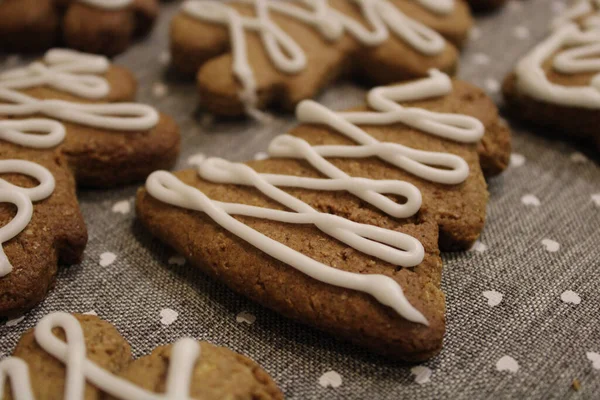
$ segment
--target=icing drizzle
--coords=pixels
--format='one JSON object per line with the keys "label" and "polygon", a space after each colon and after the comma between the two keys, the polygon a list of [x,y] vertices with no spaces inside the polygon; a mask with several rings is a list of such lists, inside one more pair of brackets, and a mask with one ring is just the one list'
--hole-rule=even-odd
{"label": "icing drizzle", "polygon": [[108,10],[118,10],[125,9],[133,3],[133,0],[77,0],[80,2],[94,7],[103,9]]}
{"label": "icing drizzle", "polygon": [[52,174],[44,167],[36,163],[24,160],[10,159],[5,160],[0,160],[0,174],[7,173],[16,173],[26,175],[36,179],[39,183],[35,188],[23,188],[12,184],[1,178],[0,179],[0,203],[13,203],[17,208],[17,213],[8,224],[0,228],[0,277],[4,277],[12,271],[13,267],[4,252],[2,245],[22,232],[29,223],[33,214],[33,202],[45,199],[51,195],[55,187],[55,180]]}
{"label": "icing drizzle", "polygon": [[[177,341],[173,346],[170,359],[166,385],[166,390],[164,394],[158,394],[142,388],[105,370],[87,358],[84,334],[79,321],[72,315],[60,311],[46,316],[39,322],[34,331],[34,336],[36,341],[42,349],[66,365],[65,391],[63,396],[65,400],[83,400],[86,380],[103,392],[123,400],[189,400],[188,394],[191,383],[192,373],[196,363],[200,357],[201,347],[194,339],[184,338]],[[10,380],[13,398],[17,400],[35,400],[27,364],[22,359],[15,357],[9,357],[0,362],[0,400],[2,400],[6,381]],[[63,342],[51,331],[55,328],[61,328],[65,331],[67,342]]]}
{"label": "icing drizzle", "polygon": [[[106,96],[109,91],[109,84],[104,78],[94,75],[106,72],[109,66],[107,58],[67,50],[55,49],[46,53],[44,63],[36,62],[24,68],[16,69],[0,74],[0,116],[4,115],[21,117],[40,115],[95,128],[125,131],[143,131],[153,128],[158,122],[160,117],[156,110],[146,105],[130,103],[87,104],[57,100],[40,100],[20,92],[17,90],[43,86],[48,86],[87,99],[96,99]],[[0,277],[7,276],[13,269],[1,246],[21,233],[30,222],[33,212],[33,202],[43,200],[53,193],[55,182],[53,176],[47,169],[35,163],[23,160],[0,160],[0,173],[19,173],[36,178],[40,183],[35,189],[19,188],[0,178],[0,202],[12,203],[17,206],[17,214],[7,225],[0,228]],[[40,149],[49,149],[63,142],[65,135],[65,126],[60,122],[52,119],[38,118],[30,118],[21,120],[12,119],[0,120],[0,139],[21,146]]]}
{"label": "icing drizzle", "polygon": [[[548,38],[538,45],[525,57],[518,64],[515,71],[519,90],[539,100],[568,106],[595,109],[600,108],[600,24],[589,28],[582,28],[573,23],[567,23],[552,33]],[[554,55],[552,67],[557,71],[564,74],[591,73],[596,73],[588,86],[564,86],[549,81],[542,66],[542,64]]]}
{"label": "icing drizzle", "polygon": [[129,131],[138,131],[152,129],[159,122],[159,114],[153,107],[136,103],[109,103],[87,104],[58,100],[39,100],[28,95],[0,87],[0,101],[7,104],[0,103],[0,115],[30,116],[40,114],[61,120],[96,128]]}
{"label": "icing drizzle", "polygon": [[[259,33],[267,54],[277,69],[288,74],[296,74],[306,68],[307,58],[305,53],[298,43],[270,18],[270,13],[275,12],[297,20],[314,28],[325,38],[332,41],[337,40],[347,33],[366,46],[377,46],[386,41],[392,33],[423,54],[428,55],[440,54],[446,46],[444,38],[434,30],[407,16],[387,0],[354,0],[372,29],[365,28],[362,24],[329,6],[326,0],[299,0],[297,4],[276,0],[238,0],[239,3],[253,5],[256,17],[243,16],[227,3],[202,0],[186,0],[182,6],[183,12],[198,20],[225,25],[229,32],[233,58],[233,73],[242,85],[240,98],[249,110],[253,109],[257,101],[255,75],[248,58],[245,32]],[[449,12],[453,6],[453,0],[418,0],[421,5],[437,12]]]}
{"label": "icing drizzle", "polygon": [[[311,178],[274,174],[259,174],[248,166],[210,157],[198,166],[198,173],[203,179],[219,183],[251,186],[292,211],[285,211],[233,203],[213,201],[198,189],[185,184],[169,172],[157,171],[150,175],[146,183],[149,194],[163,202],[184,208],[204,212],[220,226],[274,258],[320,281],[336,286],[368,293],[381,303],[392,308],[405,319],[427,325],[427,319],[408,302],[400,286],[391,278],[383,275],[350,273],[321,263],[274,240],[235,219],[233,215],[247,216],[294,224],[312,224],[323,232],[364,253],[395,265],[413,267],[421,263],[424,257],[424,248],[417,239],[399,232],[354,222],[335,215],[321,213],[277,187],[291,187],[330,191],[348,191],[389,215],[401,218],[412,216],[421,208],[421,192],[411,183],[395,180],[380,181],[351,177],[328,161],[324,157],[357,158],[376,157],[387,163],[430,181],[446,184],[456,184],[464,181],[469,173],[468,165],[463,159],[455,155],[417,150],[395,143],[379,142],[357,124],[378,125],[405,124],[437,136],[465,143],[477,142],[483,136],[484,128],[481,122],[469,116],[438,113],[421,109],[403,107],[397,102],[423,99],[446,95],[452,91],[452,83],[448,76],[438,71],[431,71],[429,78],[396,86],[375,88],[369,92],[368,102],[373,111],[359,112],[333,112],[313,101],[305,100],[297,107],[297,116],[300,122],[326,125],[356,142],[354,146],[330,145],[312,146],[302,139],[285,134],[275,138],[269,147],[269,156],[303,159],[328,178]],[[404,204],[395,204],[384,194],[398,194],[408,199]]]}
{"label": "icing drizzle", "polygon": [[25,67],[11,70],[0,74],[0,88],[19,90],[42,86],[47,86],[85,99],[101,99],[109,94],[110,87],[105,78],[96,75],[107,73],[110,64],[106,57],[77,52],[72,50],[60,49],[52,49],[46,53],[42,62],[35,62]]}

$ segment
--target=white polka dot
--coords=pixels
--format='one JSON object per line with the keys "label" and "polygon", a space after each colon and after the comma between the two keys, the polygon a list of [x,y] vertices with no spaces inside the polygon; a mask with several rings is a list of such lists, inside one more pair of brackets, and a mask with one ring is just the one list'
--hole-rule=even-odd
{"label": "white polka dot", "polygon": [[236,315],[236,321],[239,323],[245,323],[249,325],[253,324],[257,318],[251,313],[243,311]]}
{"label": "white polka dot", "polygon": [[560,244],[557,242],[553,240],[549,239],[543,239],[541,242],[544,247],[545,247],[546,251],[553,253],[553,252],[557,252],[560,248]]}
{"label": "white polka dot", "polygon": [[323,387],[327,387],[331,386],[333,388],[337,388],[341,386],[342,382],[342,378],[337,372],[333,371],[329,371],[325,373],[319,378],[319,384]]}
{"label": "white polka dot", "polygon": [[95,312],[97,311],[91,310],[87,312],[82,313],[85,315],[97,316],[98,314]]}
{"label": "white polka dot", "polygon": [[477,53],[473,55],[473,63],[477,65],[488,65],[490,62],[490,57],[487,55],[483,53]]}
{"label": "white polka dot", "polygon": [[521,201],[524,205],[537,207],[541,205],[541,203],[537,196],[536,196],[532,194],[529,194],[522,196]]}
{"label": "white polka dot", "polygon": [[523,155],[516,153],[512,153],[510,157],[510,166],[513,167],[520,167],[524,165],[526,161],[525,157]]}
{"label": "white polka dot", "polygon": [[589,160],[588,159],[583,153],[577,152],[573,152],[570,156],[570,160],[575,163],[585,163]]}
{"label": "white polka dot", "polygon": [[112,208],[112,212],[115,213],[120,213],[124,215],[129,213],[131,208],[130,201],[128,200],[123,200],[115,203]]}
{"label": "white polka dot", "polygon": [[496,364],[496,369],[499,371],[507,371],[512,373],[516,373],[518,371],[519,367],[517,361],[513,358],[509,356],[504,356],[498,360]]}
{"label": "white polka dot", "polygon": [[24,320],[25,316],[22,316],[17,318],[8,320],[5,324],[5,326],[10,327],[15,326],[22,322]]}
{"label": "white polka dot", "polygon": [[116,260],[116,256],[114,253],[110,252],[105,252],[100,255],[100,259],[99,263],[102,267],[106,267],[110,265]]}
{"label": "white polka dot", "polygon": [[474,41],[478,40],[481,36],[481,30],[477,27],[472,27],[469,33],[469,40]]}
{"label": "white polka dot", "polygon": [[490,290],[492,291],[485,291],[481,294],[488,300],[487,303],[490,307],[494,307],[498,305],[502,302],[503,298],[503,294],[494,290]]}
{"label": "white polka dot", "polygon": [[577,305],[581,303],[581,299],[579,295],[577,293],[570,290],[566,290],[560,295],[561,299],[564,303],[568,303]]}
{"label": "white polka dot", "polygon": [[206,158],[206,156],[205,155],[201,153],[198,153],[188,157],[187,162],[189,165],[194,166],[198,166],[203,163]]}
{"label": "white polka dot", "polygon": [[500,88],[500,84],[497,80],[492,78],[489,78],[485,80],[484,85],[486,90],[491,94],[495,94],[499,92]]}
{"label": "white polka dot", "polygon": [[269,156],[266,152],[259,152],[255,154],[253,158],[255,159],[253,160],[264,160],[270,157]]}
{"label": "white polka dot", "polygon": [[167,85],[161,82],[157,82],[153,84],[152,88],[152,92],[154,96],[154,97],[159,98],[165,97],[168,93],[169,90]]}
{"label": "white polka dot", "polygon": [[518,26],[514,28],[513,33],[514,36],[519,39],[526,39],[530,37],[530,32],[528,28],[524,26]]}
{"label": "white polka dot", "polygon": [[432,375],[432,371],[430,368],[423,366],[416,366],[411,368],[411,374],[415,376],[415,382],[420,385],[430,382],[430,379]]}
{"label": "white polka dot", "polygon": [[482,253],[485,252],[488,248],[489,247],[480,241],[478,239],[472,246],[469,251]]}
{"label": "white polka dot", "polygon": [[591,195],[591,198],[594,203],[596,207],[600,207],[600,193],[596,193]]}
{"label": "white polka dot", "polygon": [[166,65],[170,63],[171,59],[171,57],[170,52],[166,51],[164,51],[160,53],[159,57],[159,61],[162,65]]}
{"label": "white polka dot", "polygon": [[178,312],[168,308],[160,310],[160,317],[161,317],[160,321],[163,325],[168,326],[170,325],[177,320],[178,316]]}
{"label": "white polka dot", "polygon": [[595,369],[600,370],[600,354],[596,352],[587,352],[586,355],[587,359],[592,362],[592,367]]}
{"label": "white polka dot", "polygon": [[168,264],[173,265],[181,266],[185,265],[186,261],[186,260],[183,256],[179,255],[175,255],[168,258]]}

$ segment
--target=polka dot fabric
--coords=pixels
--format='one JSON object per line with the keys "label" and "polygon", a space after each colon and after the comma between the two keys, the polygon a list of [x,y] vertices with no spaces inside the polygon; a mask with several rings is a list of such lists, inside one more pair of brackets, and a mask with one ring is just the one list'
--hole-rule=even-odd
{"label": "polka dot fabric", "polygon": [[[501,399],[524,398],[533,399],[596,398],[600,390],[600,293],[598,286],[600,251],[600,169],[597,156],[584,147],[545,138],[530,128],[509,120],[514,130],[514,150],[507,172],[488,183],[491,195],[485,232],[470,252],[444,254],[443,288],[446,294],[448,330],[441,355],[418,366],[390,362],[283,318],[251,302],[190,268],[183,257],[155,240],[136,222],[133,199],[137,186],[105,191],[80,191],[80,197],[89,232],[89,243],[83,264],[61,269],[56,287],[42,305],[23,317],[0,323],[0,354],[9,355],[22,332],[34,325],[42,316],[54,311],[93,312],[115,324],[132,345],[136,355],[145,354],[158,345],[188,336],[227,346],[256,360],[274,377],[289,399],[393,399],[404,398]],[[165,67],[169,60],[167,37],[168,23],[178,4],[168,4],[151,38],[115,60],[136,72],[140,82],[140,99],[176,116],[184,134],[179,168],[190,167],[206,156],[225,157],[234,161],[264,158],[268,141],[294,126],[293,115],[270,114],[268,122],[215,120],[198,109],[196,90]],[[461,77],[481,86],[501,105],[500,83],[521,55],[546,36],[549,18],[565,10],[564,1],[546,0],[512,1],[499,12],[481,15],[461,60]],[[361,104],[365,90],[351,84],[341,83],[323,93],[318,101],[339,110]],[[28,62],[23,57],[7,56],[0,60],[2,69]]]}

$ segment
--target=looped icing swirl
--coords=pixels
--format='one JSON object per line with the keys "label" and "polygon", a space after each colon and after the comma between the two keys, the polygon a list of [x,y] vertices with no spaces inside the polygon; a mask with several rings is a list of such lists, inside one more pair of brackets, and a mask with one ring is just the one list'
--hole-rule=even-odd
{"label": "looped icing swirl", "polygon": [[[403,107],[396,102],[423,99],[446,95],[452,91],[452,82],[446,74],[433,70],[429,78],[396,86],[375,88],[369,92],[368,103],[373,111],[357,112],[333,112],[313,101],[307,100],[298,105],[297,115],[300,122],[326,125],[358,144],[353,146],[330,145],[312,146],[302,139],[288,135],[276,137],[269,147],[269,155],[275,157],[298,158],[306,161],[327,178],[312,178],[274,174],[259,174],[248,166],[216,158],[209,158],[198,165],[198,173],[203,179],[218,183],[251,186],[292,211],[285,211],[233,203],[213,201],[198,189],[185,184],[169,172],[157,171],[149,176],[146,187],[150,195],[165,203],[188,209],[204,212],[220,226],[267,254],[317,280],[336,286],[368,293],[381,303],[390,307],[407,320],[427,325],[427,320],[406,298],[401,287],[391,278],[383,275],[350,273],[321,263],[274,240],[235,219],[233,215],[246,216],[293,224],[311,224],[328,235],[366,254],[394,265],[413,267],[421,263],[424,257],[424,248],[417,239],[403,233],[374,226],[354,222],[338,216],[319,212],[278,187],[290,187],[321,191],[347,191],[393,217],[406,218],[416,214],[421,206],[422,199],[419,189],[410,183],[397,180],[377,180],[351,177],[328,161],[325,157],[356,158],[376,157],[389,164],[430,181],[445,184],[459,184],[468,177],[469,167],[463,159],[455,155],[417,150],[393,143],[380,142],[357,125],[385,125],[402,123],[440,137],[466,143],[476,143],[484,133],[484,125],[474,118],[463,115],[438,113],[421,109]],[[389,193],[407,198],[405,203],[397,204],[388,198]]]}
{"label": "looped icing swirl", "polygon": [[[329,6],[327,0],[299,0],[295,3],[277,0],[238,0],[239,3],[254,6],[255,17],[243,16],[227,3],[203,0],[187,0],[182,6],[183,12],[196,19],[224,25],[228,28],[233,57],[233,73],[243,86],[240,97],[248,109],[252,109],[257,102],[255,76],[249,61],[245,35],[246,31],[259,33],[265,49],[273,64],[280,70],[289,74],[298,73],[306,68],[307,60],[305,52],[295,40],[270,18],[270,13],[275,12],[297,20],[314,28],[329,41],[339,40],[346,32],[365,46],[377,46],[386,41],[392,32],[416,50],[426,55],[438,55],[444,50],[446,43],[442,36],[432,29],[407,16],[387,0],[354,0],[372,29],[365,28],[362,24]],[[417,0],[422,6],[441,14],[451,12],[454,6],[454,0]]]}
{"label": "looped icing swirl", "polygon": [[25,67],[14,69],[0,74],[0,88],[14,89],[16,90],[42,86],[47,86],[82,98],[94,100],[103,98],[109,94],[110,87],[106,79],[96,75],[107,73],[110,64],[106,57],[82,53],[65,49],[51,49],[45,55],[42,62],[35,62]]}
{"label": "looped icing swirl", "polygon": [[24,230],[29,223],[33,214],[33,202],[43,200],[47,198],[53,193],[55,186],[55,180],[52,174],[44,167],[36,163],[30,161],[14,159],[0,160],[0,174],[9,173],[14,173],[26,175],[36,179],[39,183],[36,187],[30,188],[25,188],[14,185],[1,178],[0,179],[0,203],[9,203],[14,204],[17,208],[17,213],[8,224],[0,227],[0,278],[9,274],[14,269],[3,250],[3,244],[15,237]]}
{"label": "looped icing swirl", "polygon": [[[554,21],[552,26],[555,30],[549,37],[539,44],[518,63],[515,71],[517,79],[518,88],[523,92],[539,100],[562,105],[592,109],[600,109],[600,10],[600,0],[585,0],[578,3],[561,18]],[[554,70],[563,74],[597,73],[590,79],[588,86],[564,86],[550,81],[543,68],[543,64],[553,57],[552,66]],[[588,15],[579,25],[573,21]]]}
{"label": "looped icing swirl", "polygon": [[[65,400],[83,400],[86,381],[105,393],[121,400],[189,400],[189,389],[191,385],[192,372],[201,354],[201,346],[192,338],[183,338],[174,343],[169,362],[169,370],[167,376],[165,393],[159,394],[144,389],[99,367],[96,363],[87,358],[84,334],[79,321],[72,315],[61,312],[46,315],[34,329],[34,336],[37,343],[42,349],[64,364],[66,368],[65,391],[63,396]],[[27,364],[22,359],[15,357],[10,357],[0,362],[0,400],[3,399],[5,383],[10,380],[13,398],[17,400],[35,400]],[[65,331],[66,342],[61,340],[51,331],[55,328],[60,328]]]}
{"label": "looped icing swirl", "polygon": [[19,92],[10,89],[0,88],[0,115],[28,116],[40,114],[53,118],[96,128],[129,131],[149,130],[159,122],[159,113],[153,108],[146,105],[134,103],[113,103],[87,104],[58,100],[40,100]]}

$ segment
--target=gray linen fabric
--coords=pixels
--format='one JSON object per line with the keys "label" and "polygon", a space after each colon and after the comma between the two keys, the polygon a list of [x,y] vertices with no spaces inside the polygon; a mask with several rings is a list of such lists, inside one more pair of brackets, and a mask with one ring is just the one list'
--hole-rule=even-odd
{"label": "gray linen fabric", "polygon": [[[20,320],[0,327],[0,353],[9,354],[22,332],[52,311],[84,312],[93,310],[116,325],[133,346],[136,357],[147,353],[157,345],[168,343],[186,335],[224,345],[252,357],[266,368],[290,399],[511,398],[552,399],[599,399],[600,395],[600,167],[580,153],[586,149],[540,136],[533,130],[512,121],[514,132],[514,152],[512,165],[502,176],[489,181],[491,195],[487,225],[479,243],[471,252],[444,255],[445,269],[442,285],[447,296],[448,329],[442,354],[423,365],[433,371],[429,381],[418,385],[409,366],[387,361],[309,328],[293,323],[235,294],[187,266],[174,263],[172,251],[148,235],[134,217],[133,202],[136,186],[106,191],[80,191],[81,205],[91,236],[83,264],[61,269],[56,287],[44,303]],[[176,117],[183,131],[183,152],[178,167],[185,168],[187,158],[197,152],[241,161],[264,151],[270,139],[294,126],[293,116],[276,115],[269,125],[245,121],[213,121],[197,110],[195,88],[165,70],[168,22],[178,5],[163,5],[163,14],[152,36],[116,59],[133,70],[140,81],[140,99]],[[520,55],[545,35],[549,18],[565,6],[560,0],[514,1],[500,12],[482,17],[462,58],[461,77],[484,87],[499,103],[498,85]],[[361,102],[364,90],[343,82],[324,92],[319,101],[338,110]],[[318,381],[328,370],[337,372],[343,381],[339,387],[323,387]],[[565,303],[560,296],[569,289],[581,298],[580,304]],[[132,206],[128,213],[113,212],[113,206],[121,200]],[[237,321],[236,316],[242,311],[257,317],[252,324]],[[107,251],[117,256],[111,265],[101,266],[100,259]],[[3,69],[23,61],[13,56],[3,59]],[[491,307],[484,293],[494,301],[499,292],[503,296],[500,303]],[[571,388],[574,378],[582,382],[579,393]],[[500,370],[507,365],[515,371]]]}

